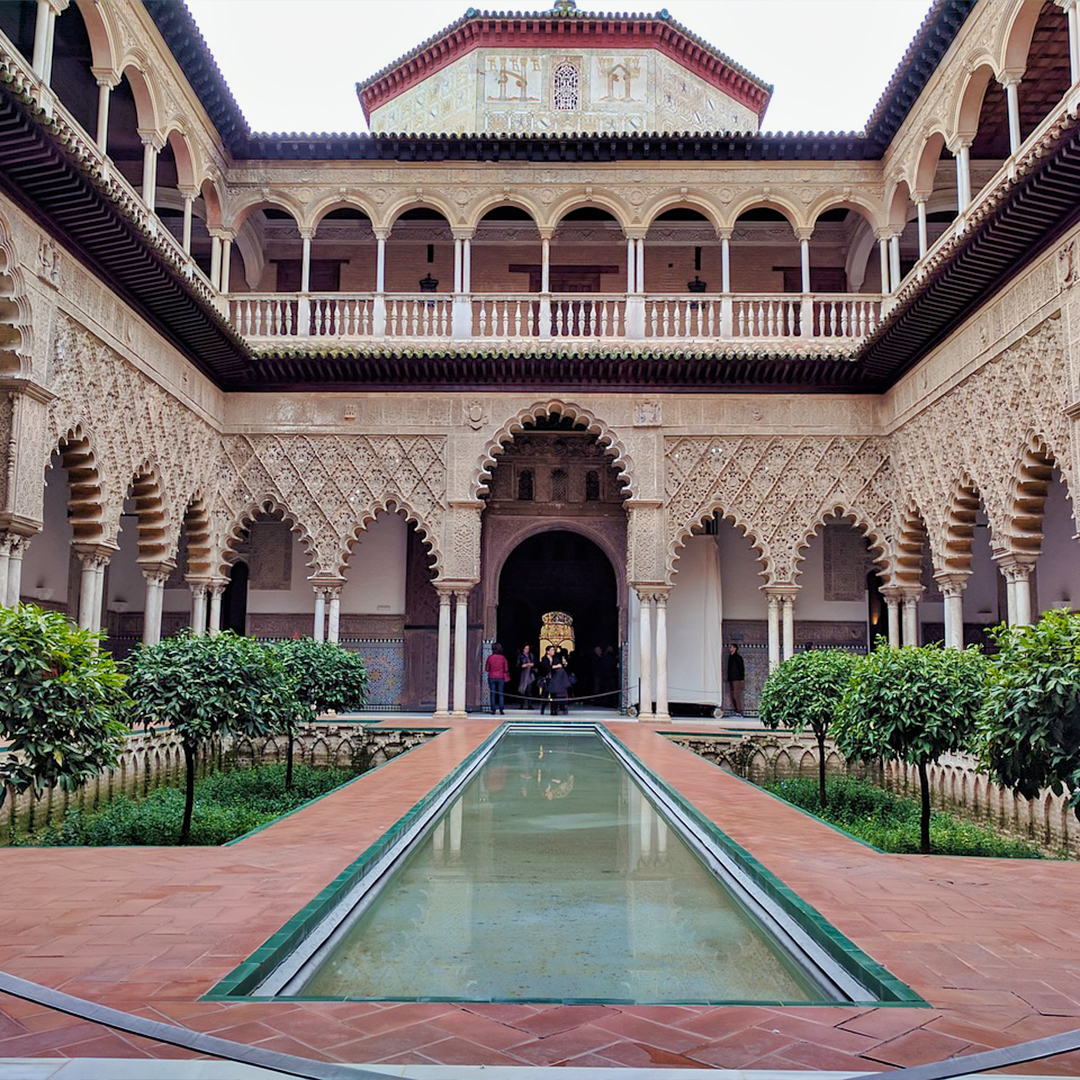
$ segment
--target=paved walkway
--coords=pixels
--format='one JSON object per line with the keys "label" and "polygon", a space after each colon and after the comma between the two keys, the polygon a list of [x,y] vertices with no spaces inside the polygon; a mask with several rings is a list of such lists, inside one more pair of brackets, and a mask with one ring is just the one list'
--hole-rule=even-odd
{"label": "paved walkway", "polygon": [[[859,946],[929,1001],[933,1009],[816,1007],[547,1006],[308,1002],[205,1003],[198,998],[251,953],[493,730],[490,719],[469,719],[337,793],[232,847],[208,849],[0,849],[0,969],[94,1001],[273,1050],[356,1063],[613,1067],[866,1070],[917,1064],[1025,1041],[1080,1026],[1080,863],[878,855],[672,744],[647,725],[613,722],[610,729],[651,767]],[[0,996],[0,1058],[186,1056],[182,1053]],[[1010,1069],[1013,1073],[1080,1075],[1080,1053]]]}

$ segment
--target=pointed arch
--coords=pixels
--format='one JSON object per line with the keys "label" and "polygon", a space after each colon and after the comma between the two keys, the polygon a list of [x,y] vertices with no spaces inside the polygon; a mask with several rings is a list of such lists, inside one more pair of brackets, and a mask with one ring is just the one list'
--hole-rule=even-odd
{"label": "pointed arch", "polygon": [[1057,461],[1042,433],[1030,433],[1018,458],[1008,490],[1006,538],[1011,550],[1037,556],[1041,553],[1044,529],[1044,510]]}
{"label": "pointed arch", "polygon": [[180,568],[189,577],[207,578],[212,575],[213,569],[211,534],[211,522],[208,506],[203,492],[199,489],[188,501],[183,512],[181,530],[187,541],[187,565]]}
{"label": "pointed arch", "polygon": [[405,500],[396,495],[389,495],[377,501],[362,512],[356,525],[351,529],[335,558],[335,570],[342,577],[346,577],[348,563],[352,556],[353,550],[362,539],[361,535],[380,514],[402,515],[408,524],[413,525],[432,559],[431,569],[435,577],[441,577],[443,559],[436,530]]}
{"label": "pointed arch", "polygon": [[485,445],[473,474],[469,488],[469,499],[477,499],[487,492],[492,470],[505,445],[523,431],[525,423],[553,414],[567,417],[585,425],[586,430],[597,437],[599,443],[609,449],[614,456],[613,464],[624,487],[624,497],[634,498],[634,481],[632,460],[623,442],[611,428],[588,409],[561,399],[549,399],[529,406],[519,411],[507,421]]}
{"label": "pointed arch", "polygon": [[136,560],[139,565],[157,565],[167,561],[171,555],[168,539],[168,518],[164,503],[159,468],[147,458],[134,475],[128,493],[134,504],[137,523],[137,538],[138,552]]}
{"label": "pointed arch", "polygon": [[883,528],[874,522],[869,514],[858,505],[844,502],[834,502],[819,512],[796,546],[793,563],[793,579],[797,582],[805,555],[813,539],[823,528],[829,518],[839,518],[846,521],[864,535],[868,544],[868,554],[880,577],[884,578],[889,569],[888,542]]}
{"label": "pointed arch", "polygon": [[761,567],[760,574],[765,577],[767,557],[764,544],[748,520],[735,510],[725,506],[718,498],[707,504],[696,520],[684,524],[679,527],[668,547],[665,570],[665,582],[670,584],[676,569],[676,565],[683,549],[691,536],[699,529],[718,515],[724,520],[731,522],[749,542]]}
{"label": "pointed arch", "polygon": [[945,571],[952,573],[969,574],[972,568],[974,530],[978,513],[982,505],[982,499],[979,488],[966,470],[954,486],[944,524],[942,550],[942,564]]}
{"label": "pointed arch", "polygon": [[228,577],[233,563],[237,561],[236,544],[244,539],[244,533],[260,513],[279,515],[290,527],[292,533],[298,538],[308,558],[305,565],[314,568],[317,562],[317,549],[310,530],[288,506],[271,494],[264,494],[260,499],[250,501],[240,513],[227,525],[218,563],[215,569],[219,576]]}
{"label": "pointed arch", "polygon": [[71,426],[50,450],[49,458],[42,465],[46,468],[54,450],[59,454],[61,463],[67,472],[69,493],[68,509],[73,541],[77,543],[99,543],[105,540],[103,483],[93,442],[81,424]]}

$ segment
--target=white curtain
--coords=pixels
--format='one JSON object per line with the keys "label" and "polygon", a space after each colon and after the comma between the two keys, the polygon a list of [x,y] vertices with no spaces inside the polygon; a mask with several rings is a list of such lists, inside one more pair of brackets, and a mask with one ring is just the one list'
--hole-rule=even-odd
{"label": "white curtain", "polygon": [[719,547],[715,535],[690,536],[680,555],[668,607],[669,701],[721,705],[723,701],[723,655],[722,622],[723,614]]}

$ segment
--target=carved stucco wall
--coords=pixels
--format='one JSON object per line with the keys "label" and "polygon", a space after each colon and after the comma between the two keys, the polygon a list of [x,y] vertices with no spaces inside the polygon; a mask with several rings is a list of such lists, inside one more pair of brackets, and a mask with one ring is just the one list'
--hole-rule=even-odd
{"label": "carved stucco wall", "polygon": [[71,319],[63,315],[58,321],[49,388],[58,396],[42,414],[44,427],[28,439],[27,456],[36,460],[36,468],[19,470],[30,486],[36,481],[36,518],[41,516],[42,493],[41,480],[54,448],[70,432],[78,429],[90,440],[102,487],[102,519],[105,541],[115,541],[125,496],[134,477],[146,464],[152,467],[160,484],[170,548],[175,551],[184,509],[195,495],[215,488],[213,467],[218,433],[164,389]]}
{"label": "carved stucco wall", "polygon": [[446,492],[446,438],[441,435],[363,435],[251,434],[224,437],[214,471],[222,479],[221,492],[212,509],[213,536],[218,550],[223,556],[229,540],[246,520],[265,506],[281,508],[293,523],[308,551],[313,573],[335,578],[343,572],[356,531],[383,509],[401,509],[432,544],[437,567],[443,562],[441,545]]}
{"label": "carved stucco wall", "polygon": [[768,584],[794,583],[801,554],[824,519],[835,512],[851,517],[868,534],[875,555],[883,554],[896,499],[886,440],[876,437],[855,438],[842,435],[786,436],[670,436],[665,439],[667,523],[667,537],[656,536],[657,546],[666,552],[668,574],[689,531],[717,511],[746,533],[761,560]]}
{"label": "carved stucco wall", "polygon": [[973,483],[982,497],[995,547],[1008,548],[1013,529],[1013,502],[1020,464],[1027,448],[1040,439],[1054,459],[1070,492],[1075,490],[1071,424],[1064,411],[1072,399],[1060,317],[1049,318],[905,424],[890,439],[898,488],[915,500],[927,527],[935,569],[944,569],[947,524],[961,481]]}

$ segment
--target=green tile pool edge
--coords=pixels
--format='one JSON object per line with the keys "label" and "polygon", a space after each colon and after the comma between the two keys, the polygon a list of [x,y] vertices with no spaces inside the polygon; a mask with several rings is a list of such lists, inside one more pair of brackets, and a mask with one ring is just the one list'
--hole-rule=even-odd
{"label": "green tile pool edge", "polygon": [[[248,991],[267,977],[293,948],[338,904],[343,896],[359,882],[371,865],[383,855],[433,802],[437,800],[463,770],[467,768],[499,738],[505,729],[503,724],[494,731],[375,841],[244,961],[199,999],[211,1001],[232,1000],[242,997],[246,1000],[279,1000],[271,996],[261,999],[249,996]],[[396,756],[376,768],[382,768],[405,755]],[[374,769],[347,783],[359,782]]]}
{"label": "green tile pool edge", "polygon": [[[639,768],[664,790],[694,822],[706,831],[717,845],[739,862],[763,892],[778,903],[797,924],[806,933],[850,974],[876,992],[881,1000],[870,1002],[851,1002],[856,1005],[919,1007],[932,1008],[928,1002],[853,943],[809,904],[735,841],[729,837],[643,762],[619,740],[626,754],[637,762]],[[732,773],[725,774],[796,810],[878,854],[888,854],[751,783]],[[679,747],[700,760],[706,761],[687,747]],[[656,732],[665,738],[679,733]]]}
{"label": "green tile pool edge", "polygon": [[[642,761],[606,726],[582,721],[580,728],[603,727],[605,734],[619,743],[621,750],[707,834],[714,843],[734,859],[761,890],[780,907],[834,961],[878,996],[876,1000],[843,1002],[724,1001],[684,1003],[704,1005],[779,1005],[931,1008],[931,1004],[873,960],[740,845],[731,839]],[[503,735],[508,725],[503,723],[374,842],[246,959],[198,1000],[210,1001],[280,1001],[276,996],[250,995],[250,989],[262,982],[363,876],[365,872],[468,767]],[[369,998],[314,997],[289,999],[317,1001],[366,1000],[424,1002],[464,1001],[459,998]],[[560,1004],[596,1004],[597,998],[581,999],[558,999]],[[489,1003],[521,1003],[519,999],[491,999]],[[604,1004],[618,1004],[614,998]]]}

